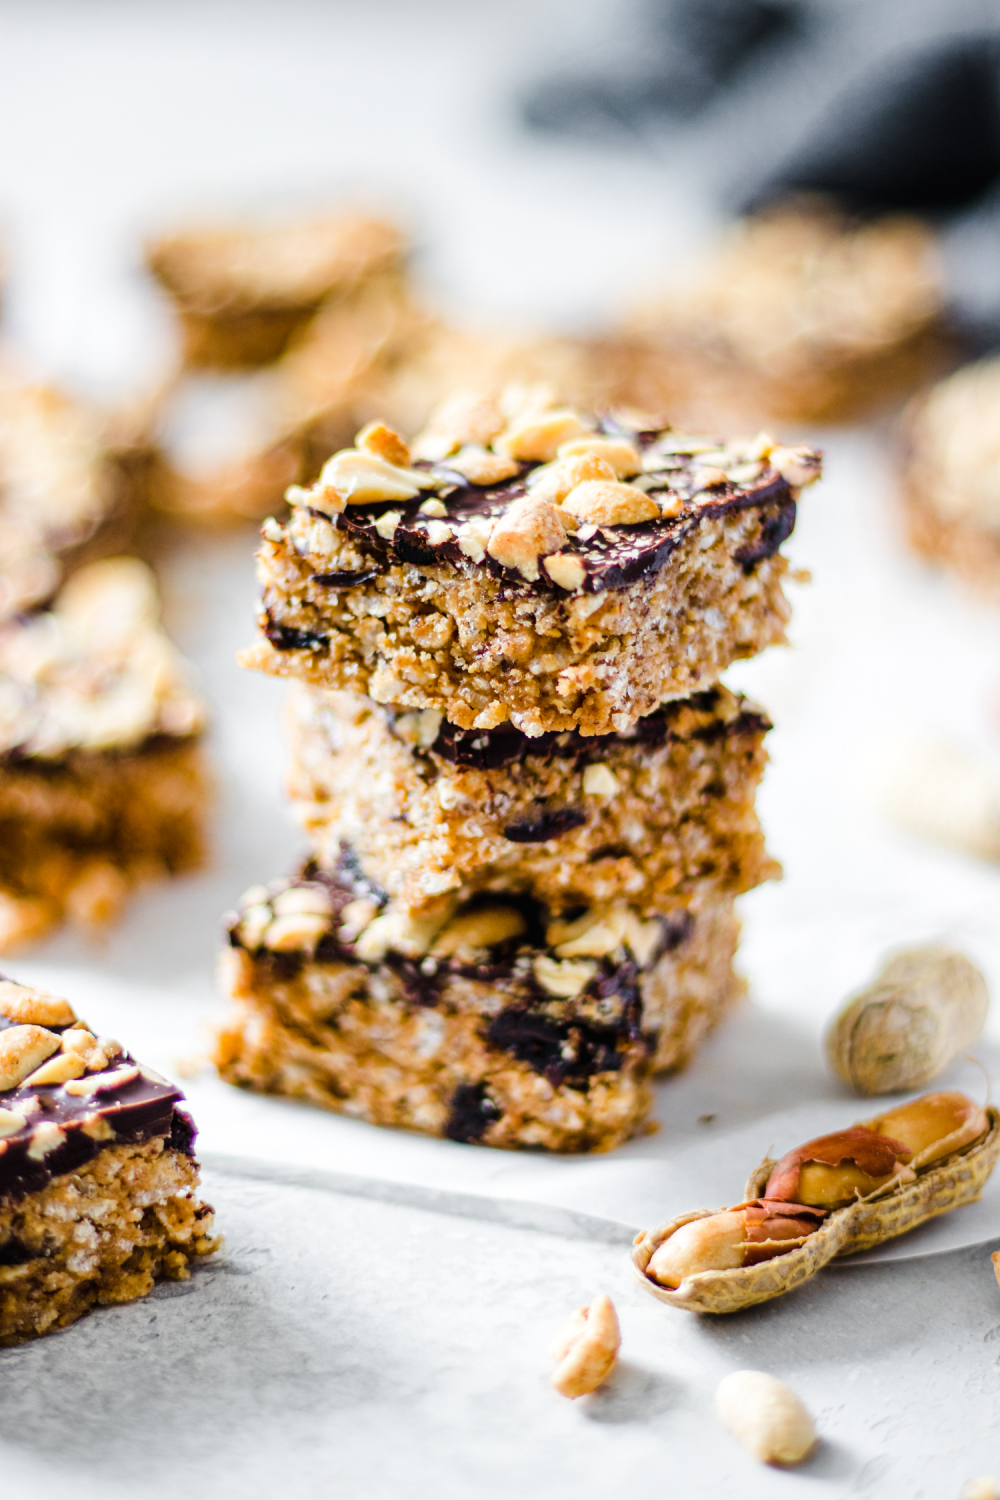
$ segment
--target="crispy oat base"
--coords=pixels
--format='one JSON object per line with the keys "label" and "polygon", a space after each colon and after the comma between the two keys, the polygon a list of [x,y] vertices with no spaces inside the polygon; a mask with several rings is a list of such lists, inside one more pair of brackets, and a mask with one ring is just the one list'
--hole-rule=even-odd
{"label": "crispy oat base", "polygon": [[241,654],[242,665],[321,686],[367,694],[377,702],[438,710],[460,728],[492,728],[509,720],[527,735],[576,728],[589,737],[627,729],[664,700],[687,696],[713,683],[730,663],[784,641],[789,608],[781,586],[788,562],[777,552],[747,570],[735,557],[759,544],[765,519],[760,507],[703,518],[658,570],[625,587],[570,597],[497,578],[472,564],[390,565],[366,586],[333,591],[313,581],[313,575],[334,570],[359,570],[369,562],[350,538],[336,530],[326,555],[309,553],[310,517],[297,511],[275,540],[264,539],[257,559],[263,590],[261,624],[307,631],[326,639],[317,649],[278,650],[265,638]]}
{"label": "crispy oat base", "polygon": [[0,1346],[10,1346],[68,1326],[94,1306],[132,1301],[149,1293],[157,1279],[187,1279],[189,1262],[213,1253],[221,1242],[212,1236],[213,1210],[195,1197],[199,1177],[196,1163],[158,1138],[144,1144],[109,1146],[79,1170],[61,1175],[39,1191],[19,1200],[0,1200]]}

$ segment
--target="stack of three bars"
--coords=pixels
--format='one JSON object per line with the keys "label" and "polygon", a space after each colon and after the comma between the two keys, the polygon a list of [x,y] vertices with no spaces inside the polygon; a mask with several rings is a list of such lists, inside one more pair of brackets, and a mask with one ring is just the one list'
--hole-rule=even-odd
{"label": "stack of three bars", "polygon": [[290,706],[293,803],[312,841],[313,857],[298,878],[252,889],[232,922],[224,974],[237,1011],[219,1039],[217,1063],[230,1082],[295,1096],[372,1121],[495,1146],[571,1151],[613,1148],[640,1128],[651,1105],[650,1075],[681,1066],[742,989],[732,969],[738,932],[733,899],[774,874],[753,805],[769,722],[717,679],[728,664],[785,638],[782,544],[794,525],[796,492],[819,474],[818,456],[761,438],[730,446],[685,437],[639,417],[588,419],[522,389],[501,399],[453,398],[409,449],[393,431],[374,423],[327,463],[313,487],[290,491],[291,519],[264,524],[262,636],[243,664],[297,679]]}

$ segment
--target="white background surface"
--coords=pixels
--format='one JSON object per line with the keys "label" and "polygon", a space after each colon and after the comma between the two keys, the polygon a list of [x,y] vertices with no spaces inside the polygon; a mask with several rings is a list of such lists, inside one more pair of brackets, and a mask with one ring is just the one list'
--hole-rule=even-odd
{"label": "white background surface", "polygon": [[[0,1356],[0,1476],[12,1493],[70,1484],[74,1494],[174,1494],[185,1482],[210,1495],[371,1495],[596,1496],[648,1486],[682,1496],[956,1496],[969,1475],[1000,1470],[1000,1298],[984,1248],[890,1266],[831,1271],[791,1299],[713,1324],[662,1309],[633,1286],[621,1247],[318,1190],[211,1171],[209,1187],[230,1242],[225,1262],[142,1306],[101,1313],[58,1338]],[[531,4],[52,4],[0,4],[0,206],[12,251],[8,329],[41,368],[98,390],[121,390],[167,358],[167,322],[135,269],[140,234],[182,211],[322,200],[349,190],[402,209],[419,236],[426,282],[447,305],[477,316],[587,324],[700,239],[711,217],[682,148],[629,155],[525,140],[509,122],[503,90],[599,33],[608,5]],[[815,578],[796,598],[795,647],[739,669],[778,723],[760,807],[787,879],[746,899],[743,960],[754,998],[684,1075],[660,1090],[661,1131],[604,1161],[548,1164],[400,1137],[274,1104],[308,1162],[335,1148],[344,1174],[408,1158],[412,1173],[493,1174],[524,1199],[567,1200],[596,1171],[605,1214],[629,1224],[663,1162],[663,1204],[650,1201],[650,1222],[689,1205],[677,1163],[705,1161],[707,1203],[722,1200],[729,1163],[711,1142],[777,1111],[865,1113],[827,1078],[817,1044],[825,1020],[889,946],[942,935],[965,946],[1000,986],[999,873],[910,839],[888,826],[871,795],[872,769],[899,741],[930,734],[997,759],[1000,655],[997,619],[907,558],[896,536],[887,434],[824,434],[830,480],[805,502],[792,552]],[[252,538],[182,543],[165,571],[171,628],[199,664],[215,714],[213,745],[221,782],[216,865],[204,876],[144,895],[102,951],[64,934],[7,969],[63,987],[95,1023],[167,1070],[199,1048],[199,1028],[217,1009],[210,980],[220,914],[248,883],[283,871],[299,848],[281,801],[280,685],[239,674],[231,655],[251,634]],[[760,1469],[716,1427],[709,1400],[719,1377],[747,1365],[787,1377],[815,1411],[825,1440],[812,1464],[793,1476]],[[544,1344],[567,1310],[605,1288],[622,1311],[625,1362],[603,1395],[571,1407],[546,1389]],[[232,1122],[246,1101],[201,1078],[189,1090],[203,1119],[205,1155],[232,1154]],[[947,1081],[975,1089],[977,1074],[960,1063]],[[996,1019],[980,1055],[997,1072]],[[757,1156],[730,1165],[736,1192]]]}

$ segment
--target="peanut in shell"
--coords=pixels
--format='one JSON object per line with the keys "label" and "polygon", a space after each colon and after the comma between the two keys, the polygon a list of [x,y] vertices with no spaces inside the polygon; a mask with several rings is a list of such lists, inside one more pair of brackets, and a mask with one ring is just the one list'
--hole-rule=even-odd
{"label": "peanut in shell", "polygon": [[[899,1177],[868,1195],[829,1213],[819,1228],[796,1248],[773,1259],[735,1269],[703,1271],[686,1277],[675,1290],[658,1285],[646,1272],[654,1252],[685,1224],[727,1209],[702,1209],[680,1215],[637,1236],[631,1254],[636,1276],[649,1293],[667,1305],[703,1313],[726,1314],[781,1296],[807,1281],[831,1260],[871,1249],[957,1207],[978,1200],[1000,1154],[1000,1110],[988,1105],[984,1111],[986,1130],[970,1143],[962,1130],[956,1131],[950,1154],[937,1158],[932,1148],[911,1158],[909,1180]],[[761,1199],[777,1162],[767,1159],[753,1172],[745,1187],[746,1200]],[[876,1121],[861,1122],[872,1128]]]}
{"label": "peanut in shell", "polygon": [[979,1039],[987,1015],[989,995],[985,979],[976,966],[962,954],[939,947],[923,947],[896,953],[884,966],[871,986],[851,998],[829,1027],[825,1043],[828,1060],[834,1073],[858,1094],[877,1095],[921,1088],[940,1074],[951,1061]]}

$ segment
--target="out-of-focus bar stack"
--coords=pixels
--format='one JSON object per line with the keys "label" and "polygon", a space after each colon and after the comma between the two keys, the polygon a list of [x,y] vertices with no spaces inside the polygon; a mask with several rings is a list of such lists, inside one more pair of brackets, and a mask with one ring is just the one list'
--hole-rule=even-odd
{"label": "out-of-focus bar stack", "polygon": [[489,1145],[568,1151],[611,1149],[641,1128],[651,1104],[650,1076],[682,1065],[743,989],[733,967],[738,934],[734,898],[774,875],[753,803],[765,762],[766,715],[718,681],[730,663],[783,640],[789,612],[782,586],[798,491],[819,476],[819,456],[760,437],[730,444],[684,436],[640,416],[589,417],[524,386],[446,401],[411,447],[381,422],[328,460],[314,486],[289,491],[290,519],[262,527],[260,639],[243,656],[244,665],[295,680],[289,707],[293,804],[312,845],[311,861],[295,877],[249,890],[231,922],[223,975],[236,1010],[217,1043],[221,1074],[239,1085],[296,1096],[371,1121]]}

